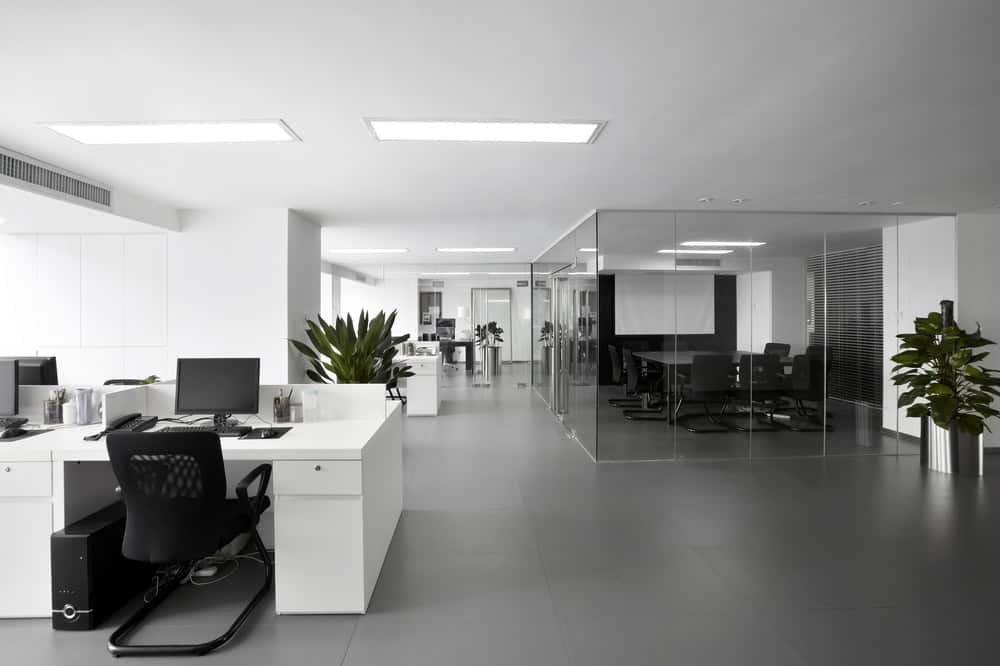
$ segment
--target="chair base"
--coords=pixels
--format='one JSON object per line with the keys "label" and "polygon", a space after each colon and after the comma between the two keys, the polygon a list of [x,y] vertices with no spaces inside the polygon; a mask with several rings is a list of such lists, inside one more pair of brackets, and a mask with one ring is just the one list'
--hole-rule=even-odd
{"label": "chair base", "polygon": [[164,585],[150,601],[146,603],[124,622],[110,637],[108,643],[108,650],[115,657],[142,656],[203,656],[229,643],[238,633],[273,584],[274,571],[273,564],[255,527],[252,532],[258,554],[265,565],[265,579],[261,587],[232,624],[223,634],[209,641],[196,644],[172,644],[126,645],[122,641],[141,624],[145,618],[173,592],[177,589],[193,565],[174,577]]}
{"label": "chair base", "polygon": [[[704,414],[680,414],[680,409],[685,403],[690,404],[695,401],[681,399],[675,409],[675,422],[690,432],[696,434],[726,433],[731,432],[733,428],[727,424],[725,420],[730,403],[726,401],[721,404],[720,412],[716,414],[712,413],[707,402],[700,402],[703,408]],[[705,418],[713,426],[705,427],[695,427],[689,423],[693,418]]]}

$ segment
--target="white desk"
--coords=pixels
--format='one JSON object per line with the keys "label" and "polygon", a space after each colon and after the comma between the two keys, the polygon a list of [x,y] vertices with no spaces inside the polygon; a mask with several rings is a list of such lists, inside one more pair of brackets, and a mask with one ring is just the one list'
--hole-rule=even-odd
{"label": "white desk", "polygon": [[[280,439],[260,440],[221,439],[230,487],[242,476],[238,471],[262,461],[274,465],[271,489],[273,529],[276,607],[278,614],[313,613],[365,613],[402,509],[402,432],[401,405],[384,401],[384,387],[331,386],[318,389],[333,401],[348,391],[363,392],[373,412],[363,418],[289,424],[294,428]],[[0,617],[49,617],[51,604],[49,538],[52,533],[117,499],[105,442],[84,442],[81,437],[103,429],[98,426],[64,427],[14,443],[0,443],[0,530],[17,544],[0,550]],[[135,403],[138,395],[107,399],[105,410],[113,419],[118,413],[112,402]],[[263,539],[272,541],[269,525],[262,521]],[[147,389],[151,394],[173,391],[163,385]],[[164,402],[164,395],[149,395],[149,403]],[[262,398],[277,392],[262,386]]]}

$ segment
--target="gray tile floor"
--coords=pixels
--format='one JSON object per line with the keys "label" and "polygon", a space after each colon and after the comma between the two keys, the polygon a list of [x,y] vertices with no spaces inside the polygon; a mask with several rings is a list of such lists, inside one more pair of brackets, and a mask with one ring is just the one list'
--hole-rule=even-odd
{"label": "gray tile floor", "polygon": [[[1000,614],[1000,532],[998,524],[1000,457],[988,458],[991,477],[978,482],[921,472],[915,458],[878,457],[711,463],[651,463],[595,465],[562,430],[529,389],[518,389],[516,367],[489,389],[472,389],[464,376],[450,377],[440,418],[406,420],[406,507],[367,616],[275,617],[267,606],[234,644],[203,660],[221,664],[471,665],[816,664],[995,664],[997,647],[991,630]],[[187,590],[156,616],[144,638],[186,640],[207,636],[224,626],[256,581],[254,564],[245,562],[238,575],[214,586]],[[4,664],[100,663],[111,660],[103,646],[110,628],[81,634],[52,632],[46,621],[0,621],[0,648]]]}

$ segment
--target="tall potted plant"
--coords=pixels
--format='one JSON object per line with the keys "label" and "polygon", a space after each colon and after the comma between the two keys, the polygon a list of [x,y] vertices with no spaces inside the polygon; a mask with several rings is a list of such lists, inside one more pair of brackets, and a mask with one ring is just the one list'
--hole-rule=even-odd
{"label": "tall potted plant", "polygon": [[483,373],[487,380],[491,377],[500,373],[500,345],[503,341],[503,336],[504,329],[499,326],[496,321],[491,321],[484,325],[476,325],[475,332],[476,344],[482,349]]}
{"label": "tall potted plant", "polygon": [[362,310],[359,315],[356,329],[350,313],[345,320],[338,316],[335,325],[328,324],[321,315],[317,315],[317,321],[306,320],[306,334],[310,344],[290,339],[290,344],[305,357],[311,367],[305,373],[314,383],[358,383],[383,384],[393,388],[400,378],[413,376],[409,366],[395,361],[397,345],[409,339],[409,334],[393,337],[392,328],[397,314],[395,310],[387,316],[382,310],[371,320],[366,310]]}
{"label": "tall potted plant", "polygon": [[982,475],[982,437],[984,430],[989,430],[987,419],[1000,415],[992,405],[993,399],[1000,396],[1000,377],[998,371],[982,366],[989,353],[981,348],[996,344],[983,337],[978,326],[976,332],[969,333],[954,323],[952,301],[942,301],[942,312],[934,312],[916,319],[914,332],[897,336],[901,341],[901,351],[894,356],[893,383],[907,389],[898,398],[898,408],[907,408],[907,416],[921,418],[921,465],[942,471],[972,476]]}

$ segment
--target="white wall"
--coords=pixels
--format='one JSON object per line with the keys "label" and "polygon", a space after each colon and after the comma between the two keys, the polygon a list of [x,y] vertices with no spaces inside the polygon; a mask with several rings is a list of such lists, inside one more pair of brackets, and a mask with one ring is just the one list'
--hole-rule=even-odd
{"label": "white wall", "polygon": [[[958,299],[957,316],[961,325],[968,330],[974,330],[977,322],[981,324],[984,337],[995,341],[1000,340],[1000,296],[997,289],[1000,284],[1000,264],[997,259],[997,250],[1000,246],[1000,213],[959,215],[957,222],[957,249]],[[1000,446],[1000,420],[994,418],[989,424],[993,432],[984,433],[986,446]],[[986,362],[987,367],[998,367],[997,355],[1000,351],[997,347],[990,347],[985,349],[993,354]]]}
{"label": "white wall", "polygon": [[167,239],[165,234],[108,234],[88,235],[70,234],[30,235],[0,235],[0,299],[6,310],[0,330],[0,355],[56,355],[62,384],[95,384],[111,378],[139,378],[154,374],[167,378],[173,375],[167,352]]}
{"label": "white wall", "polygon": [[361,310],[367,310],[370,317],[383,309],[387,314],[394,310],[398,311],[392,333],[397,336],[410,334],[412,340],[417,338],[419,309],[418,282],[417,277],[389,277],[378,281],[373,285],[344,278],[340,279],[340,306],[338,314],[344,317],[350,312],[355,323]]}
{"label": "white wall", "polygon": [[773,335],[773,275],[771,271],[756,271],[737,275],[737,349],[761,354],[766,344],[774,341],[785,342]]}
{"label": "white wall", "polygon": [[[321,308],[321,287],[319,279],[321,275],[321,263],[320,252],[321,236],[319,226],[295,211],[288,211],[287,226],[287,321],[287,338],[305,339],[304,332],[306,318],[315,319]],[[307,382],[305,371],[308,366],[298,352],[286,343],[285,347],[288,358],[288,382]]]}
{"label": "white wall", "polygon": [[883,428],[918,437],[920,433],[919,419],[905,417],[905,410],[896,410],[897,390],[890,379],[894,365],[889,359],[898,347],[896,333],[912,331],[914,319],[940,309],[939,301],[947,299],[958,301],[958,274],[956,254],[956,226],[954,217],[942,217],[902,223],[883,231],[883,277],[884,299],[883,305],[884,327]]}
{"label": "white wall", "polygon": [[290,319],[319,311],[319,242],[309,245],[318,232],[309,229],[309,223],[286,209],[197,210],[180,211],[181,232],[170,234],[169,306],[170,310],[169,343],[170,357],[187,356],[244,356],[261,358],[261,383],[283,383],[298,377],[298,370],[291,363],[287,340],[291,334],[300,335],[301,325],[291,332]]}

